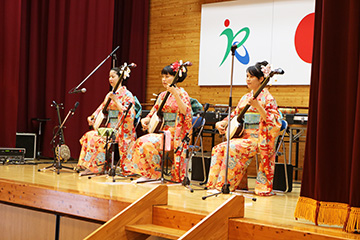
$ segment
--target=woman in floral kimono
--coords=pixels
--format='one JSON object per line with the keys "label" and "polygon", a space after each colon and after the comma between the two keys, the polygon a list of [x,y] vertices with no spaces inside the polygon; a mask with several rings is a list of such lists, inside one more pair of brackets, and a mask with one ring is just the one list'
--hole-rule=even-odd
{"label": "woman in floral kimono", "polygon": [[[176,74],[179,70],[180,64],[176,62],[163,68],[161,72],[162,76],[162,83],[166,91],[159,94],[156,102],[147,116],[140,121],[144,130],[148,129],[151,117],[157,112],[167,92],[171,93],[170,94],[162,110],[164,118],[164,125],[161,130],[167,132],[166,139],[171,141],[166,141],[165,147],[169,148],[166,150],[173,150],[179,147],[183,138],[190,129],[192,120],[190,98],[185,90],[176,86],[169,86],[173,81]],[[150,133],[137,139],[137,140],[131,148],[127,155],[125,162],[125,170],[132,172],[130,173],[138,174],[143,177],[139,180],[153,179],[157,179],[161,177],[161,163],[164,143],[163,142],[164,134],[160,133]],[[172,167],[171,173],[173,181],[180,182],[183,178],[185,174],[185,150],[188,146],[184,146],[174,153],[174,161]],[[186,69],[177,82],[181,82],[187,77]]]}
{"label": "woman in floral kimono", "polygon": [[[96,130],[91,130],[84,134],[80,140],[82,146],[77,167],[79,170],[84,169],[86,170],[79,175],[86,175],[103,171],[106,158],[105,154],[106,152],[105,146],[106,144],[106,135],[110,135],[112,131],[114,131],[115,137],[115,141],[118,142],[120,159],[122,164],[122,159],[126,157],[126,153],[131,142],[135,141],[136,133],[133,122],[135,115],[134,104],[135,104],[133,95],[127,88],[120,83],[114,95],[113,91],[111,91],[107,94],[103,102],[92,115],[87,118],[89,126],[93,126],[98,115],[102,110],[109,98],[111,100],[108,108],[108,112],[109,121],[106,128],[100,128]],[[109,75],[109,83],[114,88],[120,78],[121,73],[119,68],[111,68]],[[131,102],[133,104],[125,119],[123,121],[124,113]]]}
{"label": "woman in floral kimono", "polygon": [[[265,87],[255,100],[253,96],[267,75],[270,71],[270,65],[265,61],[257,63],[253,66],[248,67],[247,71],[246,81],[247,85],[251,92],[244,95],[240,100],[234,112],[231,113],[231,118],[239,114],[246,105],[251,105],[247,111],[244,118],[244,131],[241,138],[234,138],[230,140],[228,168],[228,183],[230,186],[230,191],[234,191],[239,184],[247,168],[250,164],[254,156],[259,152],[260,158],[258,173],[256,181],[255,193],[259,195],[266,196],[273,195],[272,188],[274,171],[275,153],[275,141],[279,133],[281,125],[280,116],[275,99]],[[212,153],[208,184],[208,189],[221,189],[225,181],[227,142],[223,142],[213,148]],[[228,122],[227,118],[217,123],[215,127],[219,130],[220,134],[226,134],[226,127]]]}

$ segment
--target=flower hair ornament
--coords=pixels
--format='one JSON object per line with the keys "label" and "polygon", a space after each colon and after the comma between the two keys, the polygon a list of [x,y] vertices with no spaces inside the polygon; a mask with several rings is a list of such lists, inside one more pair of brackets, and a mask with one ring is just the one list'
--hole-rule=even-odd
{"label": "flower hair ornament", "polygon": [[261,71],[263,72],[265,78],[267,78],[271,72],[271,65],[269,64],[265,65],[267,66],[262,65],[261,67]]}
{"label": "flower hair ornament", "polygon": [[[182,72],[186,72],[186,69],[184,65],[183,67],[183,63],[181,59],[180,62],[177,61],[171,64],[171,66],[170,66],[175,73],[177,73],[179,70],[180,69],[179,76],[180,77],[182,77]],[[180,68],[181,67],[181,70]]]}
{"label": "flower hair ornament", "polygon": [[176,62],[172,63],[171,66],[172,70],[175,72],[177,72],[179,69],[181,65],[177,60]]}

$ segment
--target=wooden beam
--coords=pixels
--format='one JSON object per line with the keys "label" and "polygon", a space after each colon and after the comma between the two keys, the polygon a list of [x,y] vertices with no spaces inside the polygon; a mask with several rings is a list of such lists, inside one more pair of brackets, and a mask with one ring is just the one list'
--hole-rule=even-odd
{"label": "wooden beam", "polygon": [[234,195],[230,198],[212,213],[205,218],[197,224],[179,239],[183,240],[198,239],[228,239],[228,226],[229,218],[240,218],[244,217],[244,196]]}
{"label": "wooden beam", "polygon": [[130,202],[124,202],[104,196],[92,196],[66,191],[61,191],[49,188],[49,187],[33,184],[25,183],[2,179],[0,179],[0,201],[7,202],[13,204],[17,204],[25,207],[29,207],[47,211],[56,212],[66,215],[72,215],[78,217],[86,218],[105,222],[112,218],[115,214],[129,206]]}
{"label": "wooden beam", "polygon": [[[154,205],[166,205],[168,200],[168,187],[165,185],[160,185],[150,191],[142,197],[133,203],[114,217],[91,234],[85,239],[126,239],[135,239],[135,237],[128,235],[133,233],[127,233],[125,229],[125,225],[140,224],[148,224],[152,223],[152,214]],[[135,233],[138,240],[143,238]],[[145,234],[144,238],[147,236]]]}
{"label": "wooden beam", "polygon": [[258,223],[250,223],[242,221],[236,220],[229,220],[229,240],[246,239],[250,239],[254,240],[259,239],[276,240],[299,239],[314,240],[312,239],[321,240],[333,240],[344,239],[343,237],[326,235],[327,234],[316,233],[316,234],[308,232],[304,229],[304,230],[287,229],[283,227],[278,227],[269,225],[265,225]]}

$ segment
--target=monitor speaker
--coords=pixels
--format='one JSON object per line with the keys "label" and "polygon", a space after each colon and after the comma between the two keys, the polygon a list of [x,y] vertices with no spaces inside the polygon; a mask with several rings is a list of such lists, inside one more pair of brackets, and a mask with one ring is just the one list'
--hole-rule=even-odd
{"label": "monitor speaker", "polygon": [[[275,163],[275,168],[273,184],[273,189],[276,190],[282,191],[286,191],[286,183],[284,163]],[[288,183],[288,188],[287,192],[291,192],[292,191],[293,175],[293,166],[290,164],[286,164],[287,173]]]}
{"label": "monitor speaker", "polygon": [[[200,156],[194,156],[193,158],[192,156],[191,167],[191,180],[199,181],[203,181],[204,179],[204,173],[203,168],[202,157]],[[206,174],[205,177],[207,183],[209,171],[210,166],[210,162],[211,158],[209,157],[204,157],[205,165],[205,170]]]}
{"label": "monitor speaker", "polygon": [[34,133],[16,133],[16,148],[24,148],[26,149],[25,154],[25,160],[34,160],[36,157],[36,134]]}

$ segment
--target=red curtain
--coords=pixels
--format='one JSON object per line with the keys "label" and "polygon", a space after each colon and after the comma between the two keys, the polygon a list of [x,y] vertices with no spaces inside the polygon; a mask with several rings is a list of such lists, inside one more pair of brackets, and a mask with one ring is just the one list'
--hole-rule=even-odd
{"label": "red curtain", "polygon": [[[64,135],[65,143],[70,147],[72,158],[78,158],[80,148],[79,139],[88,129],[86,118],[92,113],[101,102],[109,90],[108,73],[112,66],[110,57],[81,87],[87,89],[86,94],[68,94],[70,90],[80,84],[114,49],[114,39],[115,3],[123,1],[107,0],[66,0],[62,1],[50,0],[37,1],[23,0],[21,1],[2,1],[1,11],[8,14],[4,16],[0,23],[0,27],[7,26],[10,21],[18,31],[11,34],[1,34],[8,37],[0,41],[0,48],[6,51],[1,60],[1,64],[4,68],[1,73],[2,81],[1,95],[4,100],[1,105],[2,110],[9,113],[2,117],[0,131],[7,134],[6,138],[0,138],[0,146],[15,147],[15,132],[38,132],[38,122],[33,118],[51,118],[44,125],[42,151],[45,156],[53,157],[51,141],[54,130],[59,124],[56,108],[50,106],[55,102],[63,104],[60,112],[62,121],[68,116],[65,124]],[[121,46],[130,50],[135,47],[129,40]],[[79,105],[74,115],[67,115],[73,107],[77,101]],[[146,78],[138,77],[135,81],[141,86]],[[148,12],[148,5],[144,5],[140,8],[143,12]],[[141,34],[141,41],[147,42],[147,35]],[[146,64],[138,68],[140,73],[146,68]],[[135,25],[134,29],[145,27]],[[129,25],[128,21],[119,24]],[[3,59],[9,61],[3,65]],[[14,57],[13,63],[8,60]],[[146,53],[141,56],[146,59]],[[147,20],[141,24],[148,24]],[[139,92],[139,98],[143,97]],[[11,31],[5,29],[6,33]],[[134,0],[134,4],[139,2]],[[13,102],[9,102],[13,97]]]}
{"label": "red curtain", "polygon": [[17,113],[18,98],[19,72],[21,71],[19,63],[20,59],[21,11],[21,0],[16,0],[12,1],[0,1],[0,78],[0,130],[1,134],[0,141],[0,147],[14,147],[15,144],[17,125],[16,126],[18,111]]}
{"label": "red curtain", "polygon": [[128,89],[138,98],[140,102],[146,102],[145,96],[146,94],[146,75],[148,38],[149,4],[149,0],[134,0],[130,1],[115,1],[114,16],[114,47],[119,46],[120,50],[118,52],[118,63],[121,64],[124,62],[131,63],[133,62],[137,64],[137,68],[133,69],[131,73],[131,77],[127,83]]}
{"label": "red curtain", "polygon": [[360,2],[356,0],[346,0],[339,3],[334,1],[316,0],[314,45],[310,97],[309,119],[301,193],[295,213],[296,218],[304,218],[320,224],[342,225],[346,231],[352,231],[359,230],[360,220],[360,194],[359,190],[360,176],[360,96]]}

